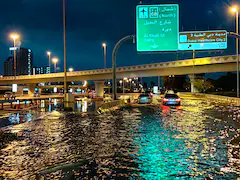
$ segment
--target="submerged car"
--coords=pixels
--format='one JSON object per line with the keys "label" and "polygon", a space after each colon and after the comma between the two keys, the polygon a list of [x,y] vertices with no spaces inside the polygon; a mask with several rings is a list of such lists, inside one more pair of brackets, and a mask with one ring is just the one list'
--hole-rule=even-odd
{"label": "submerged car", "polygon": [[165,105],[173,105],[180,106],[181,102],[181,100],[179,96],[175,94],[165,94],[163,98],[162,104]]}
{"label": "submerged car", "polygon": [[140,94],[138,98],[138,103],[141,104],[150,104],[152,101],[152,96],[149,94],[147,94],[143,93],[145,94]]}

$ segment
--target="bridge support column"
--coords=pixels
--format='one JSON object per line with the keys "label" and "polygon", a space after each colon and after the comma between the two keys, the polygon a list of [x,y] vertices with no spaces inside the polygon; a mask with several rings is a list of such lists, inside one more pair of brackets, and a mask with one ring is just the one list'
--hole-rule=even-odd
{"label": "bridge support column", "polygon": [[42,88],[38,88],[38,93],[41,94],[42,92]]}
{"label": "bridge support column", "polygon": [[35,84],[28,84],[28,94],[29,96],[33,96],[33,95],[35,91]]}
{"label": "bridge support column", "polygon": [[97,80],[99,81],[94,81],[95,85],[96,97],[103,97],[104,93],[104,82],[106,81],[102,80]]}
{"label": "bridge support column", "polygon": [[197,93],[203,90],[204,88],[204,82],[200,82],[203,80],[204,80],[204,76],[203,74],[199,75],[191,75],[193,74],[189,75],[188,76],[190,80],[191,86],[191,93]]}
{"label": "bridge support column", "polygon": [[23,87],[22,86],[18,86],[16,94],[18,95],[22,95],[23,93]]}

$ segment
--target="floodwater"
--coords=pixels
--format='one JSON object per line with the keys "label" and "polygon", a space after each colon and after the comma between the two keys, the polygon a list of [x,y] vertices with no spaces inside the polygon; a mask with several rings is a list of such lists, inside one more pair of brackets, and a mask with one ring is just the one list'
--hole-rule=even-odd
{"label": "floodwater", "polygon": [[[43,115],[47,112],[51,112],[55,110],[61,111],[63,107],[62,100],[56,99],[49,100],[39,100],[34,102],[33,105],[30,105],[30,101],[27,102],[27,104],[21,105],[21,108],[26,108],[13,111],[7,111],[3,113],[2,112],[2,116],[0,116],[0,128],[3,127],[10,126],[14,125],[31,121]],[[84,112],[88,112],[94,110],[90,101],[76,101],[73,108],[75,112],[80,112],[80,113]],[[34,105],[35,107],[29,110],[27,109],[32,106]]]}
{"label": "floodwater", "polygon": [[39,117],[35,120],[13,126],[9,129],[15,134],[10,133],[1,135],[3,140],[0,153],[1,161],[0,175],[4,178],[9,179],[126,179],[237,179],[240,173],[239,127],[240,109],[239,107],[232,106],[195,98],[191,97],[183,97],[182,107],[168,107],[159,105],[129,108],[125,108],[111,113],[98,116],[91,114],[62,114],[56,111],[53,111]]}

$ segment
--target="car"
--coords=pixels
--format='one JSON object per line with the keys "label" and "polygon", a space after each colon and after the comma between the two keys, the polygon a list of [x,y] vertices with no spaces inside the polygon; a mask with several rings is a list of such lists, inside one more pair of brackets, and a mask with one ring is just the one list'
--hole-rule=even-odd
{"label": "car", "polygon": [[164,95],[162,102],[163,105],[173,105],[180,106],[181,102],[181,101],[180,97],[176,94],[171,94],[173,93],[168,94],[168,93]]}
{"label": "car", "polygon": [[165,94],[174,94],[176,93],[172,90],[167,90],[166,89]]}
{"label": "car", "polygon": [[146,94],[147,94],[151,96],[152,98],[153,96],[153,95],[152,91],[148,90],[147,90],[143,93]]}
{"label": "car", "polygon": [[144,93],[145,94],[140,94],[138,98],[138,103],[141,104],[150,104],[152,101],[152,96],[150,94]]}
{"label": "car", "polygon": [[7,99],[15,99],[15,95],[11,92],[7,92],[4,94],[4,98]]}

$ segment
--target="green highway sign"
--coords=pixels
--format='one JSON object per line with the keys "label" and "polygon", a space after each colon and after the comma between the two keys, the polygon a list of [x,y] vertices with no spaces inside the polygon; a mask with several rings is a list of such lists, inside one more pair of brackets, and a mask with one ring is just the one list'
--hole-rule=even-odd
{"label": "green highway sign", "polygon": [[178,4],[162,4],[160,5],[138,5],[136,8],[136,33],[137,47],[137,51],[178,51],[179,25],[179,8]]}
{"label": "green highway sign", "polygon": [[179,50],[199,50],[218,49],[227,49],[227,31],[225,30],[211,30],[207,31],[200,31],[180,32],[179,35]]}

